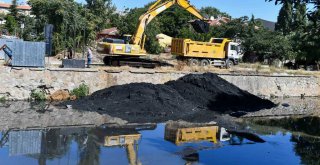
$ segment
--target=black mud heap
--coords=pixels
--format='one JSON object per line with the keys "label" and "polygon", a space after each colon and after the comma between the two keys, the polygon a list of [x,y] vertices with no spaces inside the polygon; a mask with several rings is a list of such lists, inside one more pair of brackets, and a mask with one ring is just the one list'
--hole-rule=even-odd
{"label": "black mud heap", "polygon": [[73,102],[68,102],[68,104],[72,104],[75,109],[90,111],[95,111],[124,119],[130,122],[163,122],[169,120],[178,120],[180,119],[193,122],[206,122],[214,120],[217,114],[241,111],[250,112],[273,107],[274,105],[271,101],[265,100],[260,98],[240,89],[219,77],[215,74],[209,73],[199,75],[188,75],[176,81],[172,81],[162,85],[157,85],[145,83],[136,83],[112,87],[98,91],[91,95]]}

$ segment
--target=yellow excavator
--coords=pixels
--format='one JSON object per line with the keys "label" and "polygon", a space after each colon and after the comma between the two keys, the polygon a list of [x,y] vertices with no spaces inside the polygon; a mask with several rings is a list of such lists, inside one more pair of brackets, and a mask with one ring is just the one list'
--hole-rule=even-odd
{"label": "yellow excavator", "polygon": [[[99,42],[97,47],[97,51],[102,54],[106,54],[104,61],[106,65],[117,65],[115,66],[124,65],[131,65],[127,62],[133,62],[138,59],[138,62],[148,62],[140,58],[147,55],[146,50],[144,48],[145,41],[147,36],[144,34],[146,26],[158,15],[167,9],[174,5],[178,5],[192,14],[199,19],[190,22],[194,29],[199,33],[208,33],[209,29],[208,19],[203,16],[195,7],[190,4],[189,0],[157,0],[153,5],[149,7],[148,11],[140,17],[136,33],[132,36],[128,35],[124,35],[122,39],[115,39],[107,38],[102,41],[104,42]],[[124,63],[120,63],[124,61]]]}

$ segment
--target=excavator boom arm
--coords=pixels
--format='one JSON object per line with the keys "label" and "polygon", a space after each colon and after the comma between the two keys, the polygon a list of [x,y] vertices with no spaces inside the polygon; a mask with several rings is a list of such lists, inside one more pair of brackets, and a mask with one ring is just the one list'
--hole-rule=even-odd
{"label": "excavator boom arm", "polygon": [[192,14],[197,17],[197,18],[205,21],[206,20],[197,9],[193,6],[192,6],[188,0],[157,0],[157,2],[152,5],[146,13],[139,18],[139,21],[138,28],[134,36],[133,37],[133,44],[138,45],[143,45],[142,41],[143,39],[143,35],[145,31],[146,26],[158,15],[167,9],[176,4],[178,5]]}

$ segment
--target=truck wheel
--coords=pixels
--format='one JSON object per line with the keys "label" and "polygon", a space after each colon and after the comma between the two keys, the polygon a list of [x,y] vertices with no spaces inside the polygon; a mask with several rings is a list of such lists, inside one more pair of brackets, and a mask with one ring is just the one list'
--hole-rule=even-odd
{"label": "truck wheel", "polygon": [[231,60],[227,60],[226,66],[227,64],[226,68],[228,69],[234,66],[234,62]]}
{"label": "truck wheel", "polygon": [[196,59],[190,59],[189,62],[189,66],[199,66],[199,61]]}
{"label": "truck wheel", "polygon": [[202,61],[201,59],[200,65],[203,66],[209,66],[210,64],[209,60],[203,59]]}

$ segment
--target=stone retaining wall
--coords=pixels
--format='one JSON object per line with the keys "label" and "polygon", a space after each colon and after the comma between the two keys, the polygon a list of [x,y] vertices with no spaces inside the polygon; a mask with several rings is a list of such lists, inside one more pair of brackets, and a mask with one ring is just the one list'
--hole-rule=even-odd
{"label": "stone retaining wall", "polygon": [[[71,90],[84,83],[90,86],[90,92],[94,92],[101,89],[116,85],[138,82],[144,82],[158,84],[162,84],[168,81],[177,79],[191,73],[181,72],[172,73],[166,72],[146,71],[127,71],[99,70],[90,69],[80,70],[58,69],[29,69],[9,68],[0,68],[0,98],[5,97],[6,99],[21,100],[28,99],[32,90],[44,85],[51,87],[50,92],[56,91],[60,89],[66,89]],[[224,74],[220,76],[236,86],[253,94],[270,97],[268,96],[301,96],[301,93],[307,97],[316,97],[320,96],[320,83],[319,78],[311,76],[280,76],[258,75],[244,75]]]}

